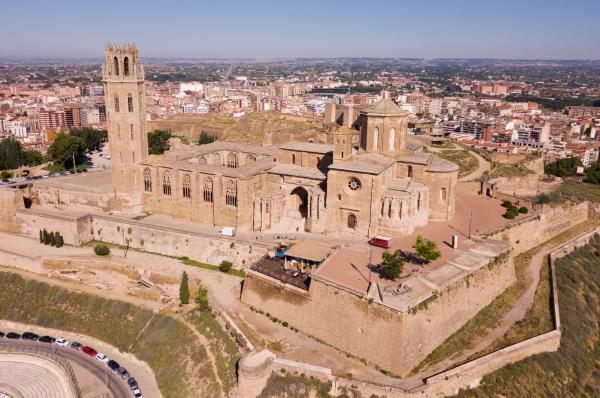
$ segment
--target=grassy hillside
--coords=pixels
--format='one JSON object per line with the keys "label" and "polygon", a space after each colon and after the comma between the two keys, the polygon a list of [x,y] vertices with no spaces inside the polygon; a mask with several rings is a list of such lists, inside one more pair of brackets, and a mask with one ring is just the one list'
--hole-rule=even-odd
{"label": "grassy hillside", "polygon": [[537,355],[503,368],[483,378],[481,386],[475,390],[462,392],[456,397],[497,397],[502,396],[514,398],[525,397],[600,397],[600,238],[596,237],[591,244],[577,250],[556,262],[556,270],[562,331],[561,345],[558,352]]}
{"label": "grassy hillside", "polygon": [[[187,325],[181,321],[166,314],[156,313],[121,301],[105,299],[97,296],[72,291],[33,280],[25,279],[17,274],[0,271],[0,318],[15,321],[80,333],[92,336],[113,345],[124,351],[133,353],[136,357],[147,362],[153,369],[160,389],[164,397],[213,397],[220,396],[219,385],[210,365],[206,349],[198,340]],[[200,330],[208,339],[219,338],[218,346],[222,345],[227,348],[223,354],[228,359],[236,354],[235,347],[231,347],[230,337],[224,333],[219,333],[218,326],[206,320],[204,324],[210,324],[211,331]],[[218,370],[230,376],[235,370],[235,362],[227,361],[222,366],[233,368]]]}

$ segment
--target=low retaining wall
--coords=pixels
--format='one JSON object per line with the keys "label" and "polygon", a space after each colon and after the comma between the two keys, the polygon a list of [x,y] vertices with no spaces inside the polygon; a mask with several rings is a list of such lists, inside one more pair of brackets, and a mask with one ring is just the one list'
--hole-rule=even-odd
{"label": "low retaining wall", "polygon": [[217,264],[224,260],[233,261],[235,266],[242,267],[252,264],[273,249],[272,245],[262,242],[239,238],[222,237],[199,232],[194,232],[182,229],[114,216],[90,214],[67,215],[57,214],[31,209],[20,209],[15,212],[20,225],[20,233],[37,239],[40,230],[57,231],[63,236],[65,243],[80,246],[90,241],[95,240],[123,246],[127,244],[132,248],[153,253],[176,257],[187,257],[195,260],[212,264]]}
{"label": "low retaining wall", "polygon": [[8,250],[4,249],[0,249],[0,264],[7,266],[16,268],[31,272],[38,273],[43,273],[44,270],[42,266],[40,257],[34,256],[26,256],[22,254],[12,252]]}

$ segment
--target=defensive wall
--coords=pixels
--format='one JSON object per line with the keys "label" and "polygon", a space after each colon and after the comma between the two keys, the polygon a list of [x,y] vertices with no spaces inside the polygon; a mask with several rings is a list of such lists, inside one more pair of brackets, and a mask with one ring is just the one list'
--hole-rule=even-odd
{"label": "defensive wall", "polygon": [[497,229],[485,231],[478,231],[478,235],[473,238],[476,240],[481,240],[487,238],[501,240],[511,245],[514,254],[520,254],[550,239],[575,225],[587,220],[589,211],[589,201],[573,205],[554,206],[548,205],[543,205],[541,210],[534,213],[513,221]]}
{"label": "defensive wall", "polygon": [[406,375],[441,343],[515,281],[513,262],[507,257],[507,245],[481,245],[486,248],[464,254],[470,261],[451,263],[404,283],[415,293],[405,296],[387,291],[384,287],[373,284],[367,293],[314,274],[308,291],[297,288],[252,270],[248,271],[244,284],[241,298],[242,302],[267,312],[304,332],[355,356],[366,360],[393,374]]}
{"label": "defensive wall", "polygon": [[217,264],[224,260],[232,261],[237,267],[249,264],[265,256],[272,245],[256,241],[237,238],[222,237],[165,225],[160,225],[149,221],[139,220],[101,214],[49,211],[32,208],[30,209],[16,209],[17,232],[37,239],[40,230],[59,231],[67,244],[79,246],[91,241],[100,241],[164,255],[176,257],[185,257],[206,263]]}
{"label": "defensive wall", "polygon": [[[600,228],[595,228],[576,237],[560,245],[549,254],[552,295],[552,310],[554,327],[552,331],[524,340],[426,378],[412,388],[404,388],[394,385],[384,385],[366,382],[333,375],[329,368],[310,367],[311,374],[303,364],[291,361],[285,366],[279,366],[276,356],[270,352],[262,353],[251,352],[246,356],[255,358],[253,362],[240,361],[238,386],[241,398],[254,398],[263,390],[271,373],[278,371],[280,367],[296,373],[304,373],[332,383],[331,394],[336,395],[346,390],[358,390],[364,396],[375,395],[390,398],[436,398],[456,394],[462,389],[476,388],[484,376],[512,363],[517,362],[530,356],[546,352],[555,352],[560,347],[561,328],[556,275],[554,264],[555,260],[564,256],[578,248],[587,245],[594,236],[600,233]],[[253,377],[246,377],[250,372]]]}

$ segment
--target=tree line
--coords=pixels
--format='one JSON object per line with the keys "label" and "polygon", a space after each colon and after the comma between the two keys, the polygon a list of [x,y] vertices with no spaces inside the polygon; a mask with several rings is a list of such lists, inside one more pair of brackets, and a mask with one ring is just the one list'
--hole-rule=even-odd
{"label": "tree line", "polygon": [[[98,148],[101,143],[107,139],[107,131],[88,128],[76,128],[67,133],[59,133],[49,148],[46,156],[36,150],[24,150],[20,142],[12,138],[0,141],[0,170],[6,170],[15,169],[24,166],[32,167],[47,162],[52,161],[57,169],[66,169],[73,168],[78,164],[82,163],[86,160],[84,154],[86,150],[90,150]],[[73,163],[73,158],[75,158],[75,166]]]}

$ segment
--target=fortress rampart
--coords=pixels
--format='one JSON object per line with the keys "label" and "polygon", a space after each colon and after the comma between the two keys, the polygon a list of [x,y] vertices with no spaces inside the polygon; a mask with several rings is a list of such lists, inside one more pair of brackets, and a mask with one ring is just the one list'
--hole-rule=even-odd
{"label": "fortress rampart", "polygon": [[282,283],[257,272],[249,271],[242,293],[242,302],[268,312],[302,331],[355,356],[365,359],[383,369],[399,375],[406,375],[434,349],[505,289],[512,284],[515,278],[512,262],[506,258],[506,247],[502,246],[495,258],[489,257],[469,271],[458,271],[450,264],[441,279],[436,279],[437,287],[424,291],[412,302],[406,305],[384,294],[381,300],[373,300],[367,294],[315,275],[307,292]]}

